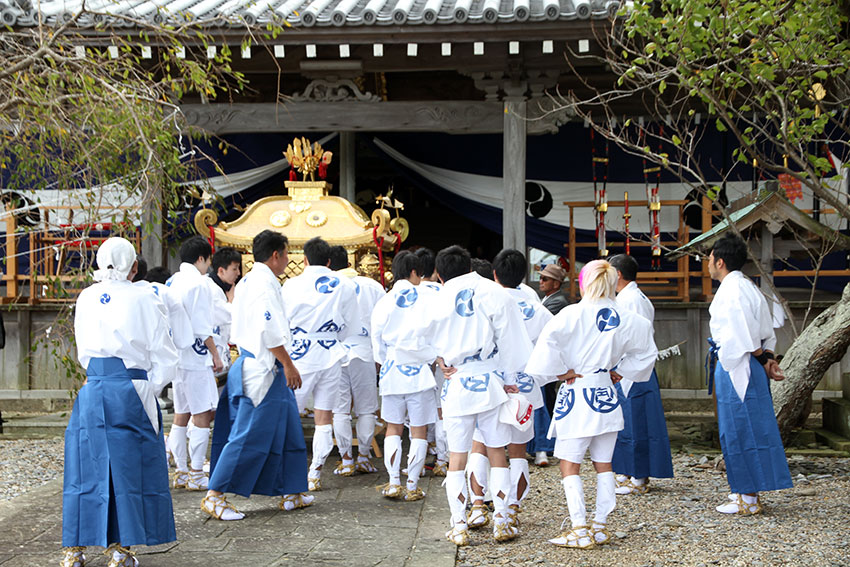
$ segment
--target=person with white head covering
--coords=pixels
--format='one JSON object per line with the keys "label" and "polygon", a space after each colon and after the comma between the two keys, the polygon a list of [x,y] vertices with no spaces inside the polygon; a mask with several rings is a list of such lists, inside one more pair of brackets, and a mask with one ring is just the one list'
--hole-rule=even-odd
{"label": "person with white head covering", "polygon": [[750,515],[761,513],[762,508],[758,493],[763,491],[778,490],[792,487],[792,482],[772,403],[769,380],[783,380],[784,376],[773,354],[776,342],[772,319],[766,299],[753,282],[740,271],[747,259],[747,244],[734,234],[716,241],[708,259],[709,274],[720,284],[709,308],[711,339],[709,382],[709,390],[716,387],[718,427],[728,482],[731,490],[730,501],[716,507],[716,511],[727,514]]}
{"label": "person with white head covering", "polygon": [[[649,380],[657,355],[650,322],[635,313],[619,308],[615,301],[617,271],[605,260],[594,260],[583,268],[578,279],[582,298],[579,303],[567,306],[546,325],[539,337],[525,372],[535,376],[554,376],[563,381],[558,392],[550,434],[556,433],[555,456],[560,459],[562,482],[573,528],[550,540],[554,545],[584,549],[609,542],[611,537],[607,529],[607,517],[616,507],[615,480],[611,464],[618,431],[624,428],[623,416],[614,384],[625,374],[636,383]],[[587,524],[584,494],[580,473],[580,466],[588,449],[597,473],[596,513],[591,528]]]}
{"label": "person with white head covering", "polygon": [[122,238],[109,238],[98,249],[94,284],[82,291],[75,305],[75,335],[78,359],[86,370],[87,379],[77,395],[65,435],[62,543],[64,550],[63,567],[81,566],[85,563],[84,546],[109,547],[112,552],[109,567],[135,567],[138,562],[127,547],[137,545],[157,545],[174,541],[176,536],[163,442],[162,422],[155,394],[172,378],[178,359],[166,318],[150,289],[133,285],[130,280],[135,272],[136,252],[130,242]]}

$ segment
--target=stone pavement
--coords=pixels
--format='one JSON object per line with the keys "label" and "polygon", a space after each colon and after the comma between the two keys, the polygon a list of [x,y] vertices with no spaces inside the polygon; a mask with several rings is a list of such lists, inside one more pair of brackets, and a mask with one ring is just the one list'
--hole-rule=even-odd
{"label": "stone pavement", "polygon": [[[424,477],[419,485],[429,494],[424,500],[410,503],[385,499],[375,490],[387,477],[382,473],[340,478],[330,474],[334,462],[331,456],[323,481],[324,487],[310,508],[289,512],[278,511],[276,498],[259,496],[248,499],[229,496],[229,500],[247,516],[243,521],[221,522],[210,518],[199,509],[202,492],[173,491],[173,495],[178,541],[167,545],[135,548],[141,567],[264,567],[291,565],[397,567],[451,567],[455,566],[456,548],[444,538],[449,513],[441,478]],[[59,478],[8,502],[0,502],[0,567],[42,567],[60,564],[62,482]],[[94,567],[105,566],[107,561],[100,548],[89,548],[87,565]]]}

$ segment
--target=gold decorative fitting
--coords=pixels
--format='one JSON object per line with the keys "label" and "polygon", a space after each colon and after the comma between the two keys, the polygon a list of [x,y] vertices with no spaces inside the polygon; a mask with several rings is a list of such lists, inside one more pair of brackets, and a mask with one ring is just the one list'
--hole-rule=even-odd
{"label": "gold decorative fitting", "polygon": [[287,226],[291,222],[292,218],[291,214],[287,211],[283,210],[278,210],[269,217],[269,221],[271,225],[278,228]]}
{"label": "gold decorative fitting", "polygon": [[597,211],[602,212],[607,212],[608,210],[608,204],[606,201],[605,203],[601,203],[597,205]]}
{"label": "gold decorative fitting", "polygon": [[296,213],[301,213],[306,211],[311,208],[311,203],[307,202],[303,202],[299,201],[300,202],[294,202],[289,205],[289,208]]}
{"label": "gold decorative fitting", "polygon": [[649,209],[655,211],[660,211],[661,209],[661,203],[659,202],[650,202],[649,205]]}
{"label": "gold decorative fitting", "polygon": [[308,175],[311,181],[315,181],[315,172],[322,163],[325,167],[331,163],[333,153],[325,151],[318,143],[312,143],[304,137],[294,139],[293,143],[288,145],[284,154],[288,161],[291,167],[300,172],[303,176],[303,181],[307,181]]}
{"label": "gold decorative fitting", "polygon": [[328,221],[327,216],[324,212],[320,211],[315,211],[307,215],[305,222],[310,226],[316,228],[324,225]]}

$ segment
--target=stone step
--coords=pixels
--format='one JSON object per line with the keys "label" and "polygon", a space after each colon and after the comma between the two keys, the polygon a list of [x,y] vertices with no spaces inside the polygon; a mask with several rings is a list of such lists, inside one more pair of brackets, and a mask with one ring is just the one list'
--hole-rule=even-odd
{"label": "stone step", "polygon": [[816,429],[814,433],[818,440],[823,443],[838,451],[850,452],[850,439],[847,438],[826,429]]}

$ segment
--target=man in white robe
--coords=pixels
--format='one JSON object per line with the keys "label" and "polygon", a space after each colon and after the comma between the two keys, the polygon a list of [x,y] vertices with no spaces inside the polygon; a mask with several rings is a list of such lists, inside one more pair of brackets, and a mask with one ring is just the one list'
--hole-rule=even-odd
{"label": "man in white robe", "polygon": [[758,492],[785,489],[793,486],[774,412],[769,380],[781,380],[785,378],[774,356],[776,341],[771,313],[765,298],[752,281],[740,271],[747,259],[747,244],[734,234],[717,240],[708,259],[709,274],[721,283],[709,307],[712,350],[709,355],[718,363],[709,377],[709,388],[713,385],[716,392],[719,433],[731,493],[729,501],[716,507],[719,513],[742,515],[758,514],[763,510]]}
{"label": "man in white robe", "polygon": [[218,408],[213,444],[209,490],[200,508],[214,518],[225,521],[240,520],[245,516],[226,501],[224,493],[231,492],[247,497],[253,494],[280,496],[279,509],[288,511],[312,504],[313,496],[304,493],[307,489],[306,447],[293,391],[301,385],[300,375],[287,353],[286,346],[289,342],[289,326],[285,316],[277,278],[288,266],[287,239],[282,234],[266,229],[254,238],[252,249],[255,259],[253,268],[236,287],[233,304],[232,339],[240,349],[240,355],[231,368]]}
{"label": "man in white robe", "polygon": [[[378,302],[372,314],[371,329],[375,361],[381,365],[380,388],[382,401],[381,414],[387,425],[384,443],[384,460],[390,480],[382,489],[382,494],[389,498],[402,498],[408,502],[424,498],[424,493],[417,485],[427,457],[427,426],[437,420],[434,378],[430,366],[437,356],[431,344],[433,324],[429,315],[434,295],[423,292],[418,273],[419,267],[418,256],[404,250],[393,259],[394,284],[392,290]],[[410,449],[408,454],[406,487],[401,487],[400,476],[402,449],[402,435],[406,421],[410,429]]]}
{"label": "man in white robe", "polygon": [[458,545],[467,545],[468,529],[465,508],[468,496],[464,471],[477,424],[491,464],[490,482],[494,503],[494,539],[503,541],[515,538],[518,532],[508,519],[508,501],[510,493],[510,476],[504,449],[511,440],[511,427],[499,419],[500,406],[508,400],[502,377],[504,373],[521,371],[527,361],[532,348],[514,300],[501,286],[470,271],[471,261],[468,251],[458,246],[453,246],[440,251],[436,259],[436,267],[443,284],[433,312],[439,322],[434,341],[446,379],[441,393],[444,421],[450,454],[449,468],[446,479],[446,490],[451,512],[452,529],[446,534],[448,539]]}
{"label": "man in white robe", "polygon": [[[207,490],[208,478],[203,468],[209,443],[210,425],[219,399],[214,374],[223,370],[223,363],[214,342],[213,307],[212,295],[204,275],[210,266],[212,250],[210,244],[200,236],[195,236],[182,243],[180,250],[181,263],[179,272],[175,273],[167,283],[169,290],[182,304],[192,323],[194,338],[193,344],[188,348],[180,349],[179,373],[173,383],[175,416],[169,437],[169,447],[177,465],[172,487],[193,490]],[[194,426],[190,433],[186,430],[191,415]],[[188,439],[188,456],[186,445]]]}
{"label": "man in white robe", "polygon": [[134,567],[138,564],[128,546],[165,544],[176,539],[166,460],[163,451],[162,425],[156,395],[167,382],[172,380],[178,357],[169,332],[168,323],[153,293],[145,287],[133,285],[130,280],[135,272],[136,254],[132,244],[123,238],[109,238],[98,248],[95,284],[82,291],[76,303],[74,325],[78,359],[87,372],[87,380],[78,393],[65,435],[62,542],[64,548],[63,567],[85,565],[84,546],[108,547],[109,567]]}
{"label": "man in white robe", "polygon": [[[342,276],[341,284],[349,284],[354,289],[357,299],[358,320],[355,324],[358,328],[357,332],[350,334],[344,343],[348,353],[341,371],[339,398],[333,416],[333,428],[341,461],[333,473],[343,476],[350,476],[356,472],[367,473],[377,472],[377,468],[370,461],[371,447],[377,419],[376,414],[379,407],[378,397],[377,376],[370,335],[371,316],[374,306],[385,294],[383,287],[373,279],[358,275],[356,271],[349,267],[347,251],[341,246],[332,246],[331,251],[331,270]],[[353,459],[352,410],[357,419],[356,424],[358,447],[357,459]]]}
{"label": "man in white robe", "polygon": [[221,247],[215,251],[212,257],[212,271],[207,274],[206,282],[209,286],[213,305],[213,336],[215,344],[224,365],[222,372],[226,371],[230,366],[231,361],[230,352],[230,334],[232,314],[231,303],[233,296],[233,288],[241,273],[241,254],[232,247]]}
{"label": "man in white robe", "polygon": [[333,447],[333,412],[338,403],[342,364],[348,354],[343,343],[351,334],[359,331],[356,293],[353,288],[343,284],[340,277],[328,268],[330,261],[330,245],[317,236],[304,244],[305,267],[303,273],[286,281],[281,289],[286,317],[290,325],[291,342],[288,350],[293,361],[301,374],[303,385],[296,393],[299,410],[303,411],[310,396],[313,396],[315,425],[312,447],[312,459],[308,479],[311,491],[321,490],[321,475],[324,464]]}

